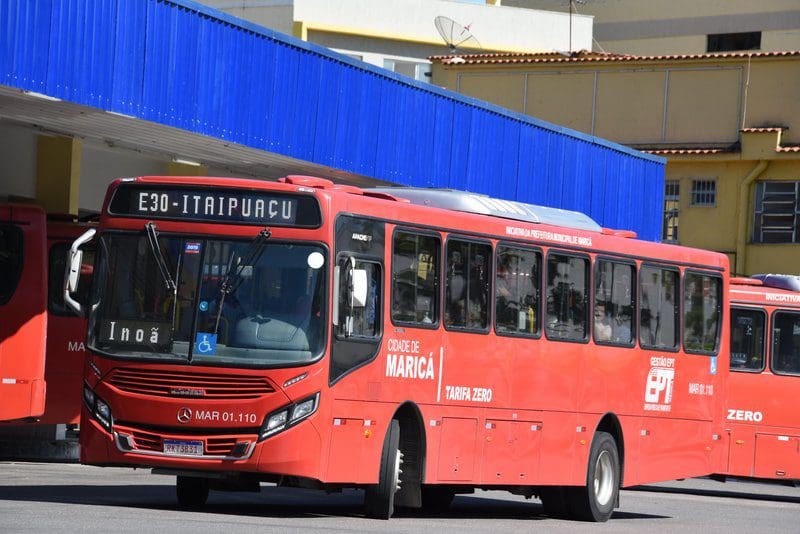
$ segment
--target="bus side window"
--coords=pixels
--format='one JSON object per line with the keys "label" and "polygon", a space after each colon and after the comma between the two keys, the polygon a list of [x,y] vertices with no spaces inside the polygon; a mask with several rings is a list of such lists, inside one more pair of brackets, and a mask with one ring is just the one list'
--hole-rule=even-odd
{"label": "bus side window", "polygon": [[633,320],[635,313],[635,290],[632,283],[635,278],[635,269],[633,265],[603,260],[598,260],[596,264],[594,312],[594,332],[595,340],[599,342],[632,346],[635,340]]}
{"label": "bus side window", "polygon": [[684,351],[699,353],[712,353],[716,351],[719,345],[720,330],[719,325],[722,281],[717,277],[696,273],[686,273],[684,277],[684,341]]}
{"label": "bus side window", "polygon": [[773,328],[772,370],[777,374],[795,374],[800,373],[800,314],[788,312],[776,312],[773,321]]}
{"label": "bus side window", "polygon": [[764,368],[764,339],[765,315],[762,310],[748,309],[733,309],[731,311],[731,331],[730,364],[731,370],[760,371]]}
{"label": "bus side window", "polygon": [[573,341],[585,341],[588,337],[588,318],[589,260],[585,258],[569,256],[561,254],[550,254],[547,259],[547,312],[545,331],[548,338]]}
{"label": "bus side window", "polygon": [[[339,309],[337,335],[347,337],[373,338],[380,336],[380,305],[381,267],[378,263],[366,261],[348,259],[341,265],[339,270],[340,276],[338,302]],[[366,274],[366,290],[363,301],[354,294],[362,282],[357,279],[358,271]]]}
{"label": "bus side window", "polygon": [[445,326],[450,327],[485,331],[489,324],[489,295],[491,272],[490,266],[491,246],[486,244],[462,241],[451,239],[447,244],[446,284],[445,293]]}
{"label": "bus side window", "polygon": [[678,289],[678,274],[676,270],[646,265],[641,268],[640,275],[640,323],[639,340],[641,345],[646,348],[669,349],[678,349],[678,305],[675,297]]}
{"label": "bus side window", "polygon": [[540,332],[540,318],[539,307],[541,254],[534,251],[514,247],[498,246],[496,250],[495,305],[495,330],[501,334],[524,334],[535,335]]}
{"label": "bus side window", "polygon": [[391,315],[393,322],[414,323],[421,326],[438,324],[439,308],[438,296],[439,292],[440,248],[440,238],[432,236],[415,234],[399,230],[395,235],[393,243],[392,272],[392,300]]}

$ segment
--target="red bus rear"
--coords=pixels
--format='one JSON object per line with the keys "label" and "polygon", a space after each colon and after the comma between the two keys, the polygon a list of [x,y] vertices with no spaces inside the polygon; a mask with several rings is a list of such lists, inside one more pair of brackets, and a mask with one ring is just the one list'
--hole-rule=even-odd
{"label": "red bus rear", "polygon": [[44,211],[36,206],[11,204],[1,204],[0,209],[0,318],[0,411],[0,421],[41,417],[45,409],[45,343],[47,330],[46,295],[46,271],[40,267],[45,266],[46,250],[46,221]]}
{"label": "red bus rear", "polygon": [[150,177],[115,181],[109,188],[101,218],[91,297],[81,432],[81,461],[91,464],[155,468],[155,472],[177,475],[177,498],[182,505],[202,505],[211,489],[258,490],[260,481],[321,489],[364,488],[366,515],[388,519],[396,506],[439,506],[476,489],[504,489],[529,497],[538,496],[550,514],[593,521],[606,521],[618,504],[619,487],[713,473],[724,448],[720,436],[728,369],[728,331],[727,310],[728,263],[723,254],[634,240],[627,232],[606,231],[584,215],[453,191],[409,189],[359,189],[309,177],[289,177],[277,183],[217,178]]}
{"label": "red bus rear", "polygon": [[794,404],[800,387],[800,277],[785,275],[758,275],[753,278],[735,278],[731,280],[730,313],[731,326],[730,387],[726,418],[729,436],[730,448],[723,475],[782,480],[800,480],[800,421]]}
{"label": "red bus rear", "polygon": [[[63,289],[65,268],[70,244],[91,225],[67,216],[48,216],[37,206],[8,204],[0,206],[4,214],[0,227],[2,238],[0,254],[0,277],[3,281],[2,328],[0,335],[0,361],[3,368],[4,398],[13,400],[1,408],[9,411],[4,413],[0,425],[0,457],[43,459],[77,459],[76,431],[78,426],[81,406],[81,388],[85,351],[86,320],[64,305]],[[18,378],[24,366],[28,366],[37,379]],[[20,408],[19,403],[30,404],[35,397],[37,408]],[[88,277],[83,277],[81,292],[86,293]],[[31,321],[26,320],[34,309],[41,312]],[[91,254],[87,254],[85,270],[90,269]],[[13,326],[26,323],[25,329]]]}

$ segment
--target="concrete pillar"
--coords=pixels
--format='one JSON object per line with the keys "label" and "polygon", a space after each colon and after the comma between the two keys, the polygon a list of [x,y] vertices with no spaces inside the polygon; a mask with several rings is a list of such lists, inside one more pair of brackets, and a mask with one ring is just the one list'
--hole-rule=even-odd
{"label": "concrete pillar", "polygon": [[39,135],[37,141],[36,192],[37,202],[49,213],[66,213],[74,215],[78,215],[82,141],[78,138],[49,135]]}

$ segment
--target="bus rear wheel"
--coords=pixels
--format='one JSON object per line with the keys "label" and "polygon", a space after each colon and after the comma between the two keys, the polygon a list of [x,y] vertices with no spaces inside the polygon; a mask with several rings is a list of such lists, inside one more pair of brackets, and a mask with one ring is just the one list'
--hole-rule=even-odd
{"label": "bus rear wheel", "polygon": [[206,504],[209,494],[209,487],[208,480],[204,478],[189,477],[183,476],[178,476],[176,482],[176,489],[178,504],[183,508],[200,508]]}
{"label": "bus rear wheel", "polygon": [[402,453],[399,446],[400,440],[400,426],[398,420],[392,419],[384,441],[381,459],[378,484],[366,488],[364,502],[365,514],[371,518],[388,520],[394,513],[395,494],[400,487],[402,468]]}
{"label": "bus rear wheel", "polygon": [[614,438],[606,432],[597,432],[592,442],[587,471],[586,486],[570,488],[568,502],[571,517],[578,520],[598,522],[605,522],[610,518],[618,502],[620,479],[620,466],[618,449]]}

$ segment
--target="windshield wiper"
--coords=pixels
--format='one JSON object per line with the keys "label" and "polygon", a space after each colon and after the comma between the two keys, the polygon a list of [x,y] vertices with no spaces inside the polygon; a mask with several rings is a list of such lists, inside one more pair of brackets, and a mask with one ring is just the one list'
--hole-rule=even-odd
{"label": "windshield wiper", "polygon": [[242,283],[244,278],[242,274],[246,267],[255,265],[259,260],[263,252],[265,243],[271,236],[271,232],[269,228],[265,226],[249,244],[243,254],[239,255],[239,260],[237,265],[233,268],[234,257],[236,256],[235,251],[231,253],[224,278],[220,283],[220,294],[214,331],[215,333],[218,331],[222,310],[224,306],[225,297],[235,292]]}
{"label": "windshield wiper", "polygon": [[156,260],[157,265],[167,288],[174,294],[177,292],[177,286],[167,267],[166,260],[158,244],[158,235],[154,224],[151,220],[150,222],[145,223],[145,228],[151,250]]}

